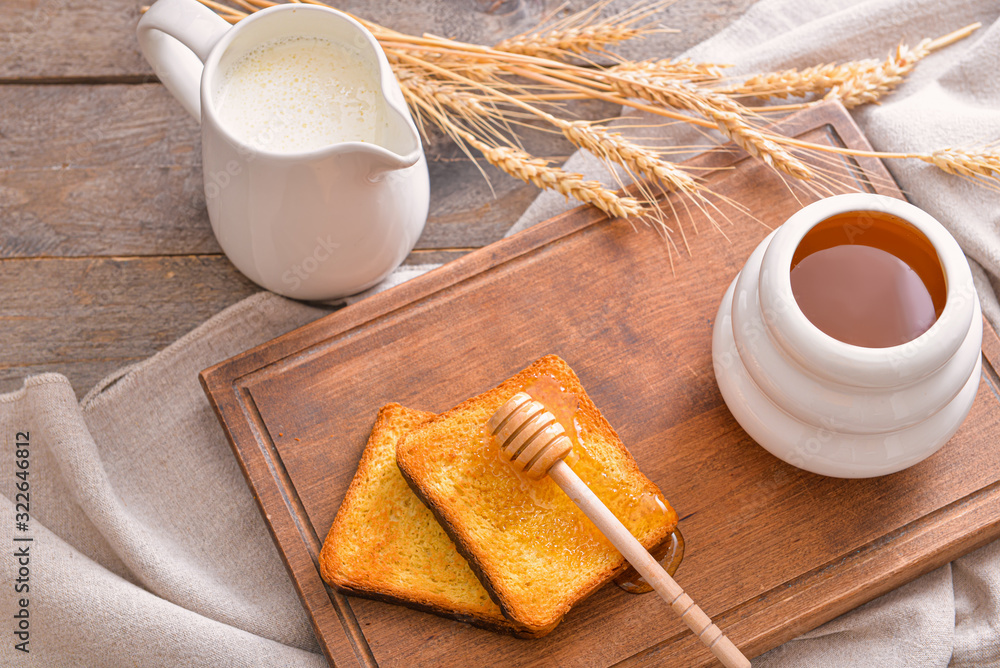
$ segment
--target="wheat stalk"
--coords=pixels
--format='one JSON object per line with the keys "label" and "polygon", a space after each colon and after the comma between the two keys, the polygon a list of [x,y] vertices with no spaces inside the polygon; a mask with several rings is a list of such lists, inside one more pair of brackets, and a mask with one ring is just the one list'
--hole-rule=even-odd
{"label": "wheat stalk", "polygon": [[[470,146],[479,152],[488,162],[507,174],[544,190],[552,190],[586,204],[591,204],[613,217],[633,219],[642,217],[645,211],[641,202],[631,197],[618,195],[597,181],[585,180],[580,174],[568,172],[560,168],[551,166],[548,160],[535,157],[520,149],[510,146],[501,146],[487,143],[468,130],[461,127],[442,111],[435,96],[427,97],[413,97],[408,99],[415,108],[431,116],[444,131],[463,147]],[[414,88],[404,89],[404,95],[413,96]]]}
{"label": "wheat stalk", "polygon": [[484,104],[481,96],[470,92],[452,84],[436,80],[418,73],[411,68],[401,67],[395,70],[397,78],[404,93],[450,110],[467,119],[478,117],[486,118],[491,116],[491,109]]}
{"label": "wheat stalk", "polygon": [[[528,103],[501,92],[493,91],[496,96],[553,125],[573,144],[590,152],[610,165],[620,165],[637,181],[642,178],[650,179],[666,192],[678,192],[704,199],[701,186],[693,177],[676,164],[664,160],[655,153],[604,127],[583,121],[567,121],[547,113]],[[477,140],[446,119],[440,119],[449,134],[462,140],[482,153],[487,160],[507,173],[529,182],[556,190],[581,201],[594,203],[607,212],[622,218],[621,208],[607,204],[610,191],[599,192],[604,188],[597,182],[582,182],[580,175],[559,176],[574,187],[574,193],[561,189],[555,176],[566,173],[552,171],[551,166],[545,171],[537,171],[547,166],[547,161],[536,159],[521,150],[508,147],[491,147]],[[466,85],[476,86],[476,82],[465,80],[459,75],[442,71],[435,66],[429,65],[430,70],[437,74],[450,76]],[[651,205],[656,198],[641,184],[640,190]],[[531,170],[530,177],[519,171],[520,167]],[[669,232],[660,220],[656,219],[664,234]]]}
{"label": "wheat stalk", "polygon": [[[413,47],[430,44],[435,49],[447,49],[452,56],[467,58],[476,63],[492,61],[509,74],[524,76],[565,91],[569,90],[587,97],[607,100],[677,120],[702,125],[698,120],[681,114],[674,114],[665,109],[632,103],[624,90],[615,90],[615,82],[636,93],[642,89],[641,75],[634,71],[629,75],[627,67],[616,73],[612,67],[595,71],[543,58],[500,52],[495,49],[462,43],[431,36],[416,38],[406,36],[404,42]],[[660,87],[673,94],[657,100],[655,95],[638,95],[639,99],[649,98],[662,104],[671,97],[680,108],[695,111],[707,119],[710,124],[750,154],[781,171],[798,179],[807,180],[813,177],[813,171],[791,153],[788,147],[796,147],[802,150],[853,154],[852,150],[796,140],[758,129],[745,119],[752,112],[738,103],[714,91],[701,89],[691,82],[647,81],[646,91]],[[962,39],[978,29],[979,24],[973,24],[935,40],[925,40],[914,50],[901,48],[890,58],[898,69],[909,71],[920,57]],[[512,103],[557,126],[553,116],[487,85],[483,87],[483,95]],[[444,79],[456,77],[467,84],[475,82],[448,69],[427,66]],[[610,86],[592,87],[594,76],[601,80],[613,82]],[[859,90],[844,88],[840,91],[843,95],[864,94]],[[406,54],[414,62],[421,62],[419,57]],[[887,154],[883,157],[902,157],[897,154]]]}
{"label": "wheat stalk", "polygon": [[623,96],[648,100],[679,109],[693,111],[713,121],[720,132],[752,156],[759,158],[769,165],[798,179],[807,180],[813,177],[812,170],[785,148],[781,146],[767,135],[754,127],[746,120],[749,111],[733,99],[721,94],[707,91],[687,82],[661,78],[649,79],[640,71],[625,71],[604,77],[615,91]]}
{"label": "wheat stalk", "polygon": [[[679,191],[690,194],[700,191],[700,185],[688,174],[675,164],[662,160],[654,153],[624,138],[618,133],[612,133],[605,128],[582,121],[571,122],[552,115],[531,104],[502,92],[494,90],[493,94],[498,99],[518,107],[558,128],[569,141],[607,162],[620,165],[634,176],[644,177],[655,181],[667,192]],[[466,85],[477,86],[477,82],[464,79],[459,75],[431,65],[425,65],[435,74],[449,76]]]}
{"label": "wheat stalk", "polygon": [[527,32],[503,40],[492,47],[497,51],[563,60],[568,57],[592,53],[606,54],[609,46],[651,34],[662,30],[643,22],[673,0],[661,1],[645,5],[638,5],[628,10],[603,19],[599,19],[600,12],[610,4],[610,0],[604,0],[550,25],[542,25]]}

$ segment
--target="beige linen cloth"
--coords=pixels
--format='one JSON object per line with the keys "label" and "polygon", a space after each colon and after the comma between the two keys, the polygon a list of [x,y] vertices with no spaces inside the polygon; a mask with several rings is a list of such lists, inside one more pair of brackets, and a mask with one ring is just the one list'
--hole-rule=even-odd
{"label": "beige linen cloth", "polygon": [[[305,615],[196,376],[201,369],[322,315],[324,310],[260,293],[223,312],[162,352],[103,381],[78,403],[66,379],[53,373],[29,378],[21,390],[0,397],[0,494],[0,573],[0,666],[313,666],[326,665]],[[928,58],[884,106],[858,109],[854,115],[878,149],[897,151],[980,144],[1000,137],[1000,8],[996,0],[844,2],[825,0],[764,0],[724,32],[693,50],[692,57],[738,64],[741,73],[885,54],[900,41],[940,35],[978,20],[985,26],[969,40]],[[1000,666],[1000,541],[972,553],[754,660],[757,667],[828,666]],[[890,166],[911,199],[946,223],[973,260],[984,308],[994,326],[1000,325],[996,289],[1000,284],[1000,196],[916,163]],[[17,653],[13,633],[18,597],[11,589],[18,575],[13,550],[30,544],[30,654]],[[15,531],[15,433],[29,432],[31,517],[29,532]],[[519,228],[553,214],[562,202],[544,195],[518,224]],[[574,167],[599,175],[599,168],[576,156]],[[12,538],[31,536],[31,543],[13,543]]]}

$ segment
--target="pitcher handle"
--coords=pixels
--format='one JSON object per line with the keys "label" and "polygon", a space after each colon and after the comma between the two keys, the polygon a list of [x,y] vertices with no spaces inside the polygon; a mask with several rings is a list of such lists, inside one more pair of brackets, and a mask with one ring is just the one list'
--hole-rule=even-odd
{"label": "pitcher handle", "polygon": [[144,13],[137,26],[137,37],[143,54],[162,83],[194,118],[200,122],[200,85],[205,61],[220,38],[231,28],[230,24],[214,12],[195,0],[158,0]]}

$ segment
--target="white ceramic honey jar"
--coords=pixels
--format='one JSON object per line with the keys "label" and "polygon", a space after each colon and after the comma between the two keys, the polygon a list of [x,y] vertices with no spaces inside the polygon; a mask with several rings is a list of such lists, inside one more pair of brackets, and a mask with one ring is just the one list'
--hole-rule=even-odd
{"label": "white ceramic honey jar", "polygon": [[[846,194],[822,200],[801,209],[757,247],[726,292],[715,320],[713,336],[713,363],[722,396],[739,423],[754,440],[777,457],[793,465],[818,474],[850,478],[878,476],[899,471],[932,455],[953,436],[970,410],[978,390],[981,370],[982,316],[969,265],[957,242],[932,216],[907,202],[874,194]],[[943,308],[926,331],[905,343],[884,347],[866,347],[847,343],[824,332],[805,315],[792,290],[793,259],[805,236],[820,223],[849,212],[884,214],[916,229],[934,249],[942,276]]]}

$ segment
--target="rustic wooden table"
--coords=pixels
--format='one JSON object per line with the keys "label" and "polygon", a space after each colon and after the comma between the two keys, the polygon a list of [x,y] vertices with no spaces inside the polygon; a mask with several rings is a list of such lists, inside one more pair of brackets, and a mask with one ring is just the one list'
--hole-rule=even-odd
{"label": "rustic wooden table", "polygon": [[[157,81],[138,50],[134,29],[146,0],[106,0],[81,4],[62,0],[0,0],[0,237],[0,392],[16,389],[25,375],[55,370],[66,375],[80,397],[107,373],[155,353],[223,308],[258,290],[229,263],[213,237],[204,204],[199,127]],[[432,186],[430,219],[409,263],[444,262],[500,238],[537,195],[535,189],[488,169],[495,195],[474,165],[444,140],[427,144]],[[559,5],[561,0],[348,0],[336,5],[399,30],[417,33],[426,31],[487,44],[526,30]],[[663,24],[680,32],[658,34],[625,50],[632,57],[669,57],[719,31],[744,11],[754,0],[685,1],[662,11]],[[571,147],[546,137],[535,137],[532,147],[540,155],[567,156]],[[592,118],[614,116],[616,108],[597,104],[582,107],[579,113]],[[590,0],[570,0],[569,9],[582,9]]]}

